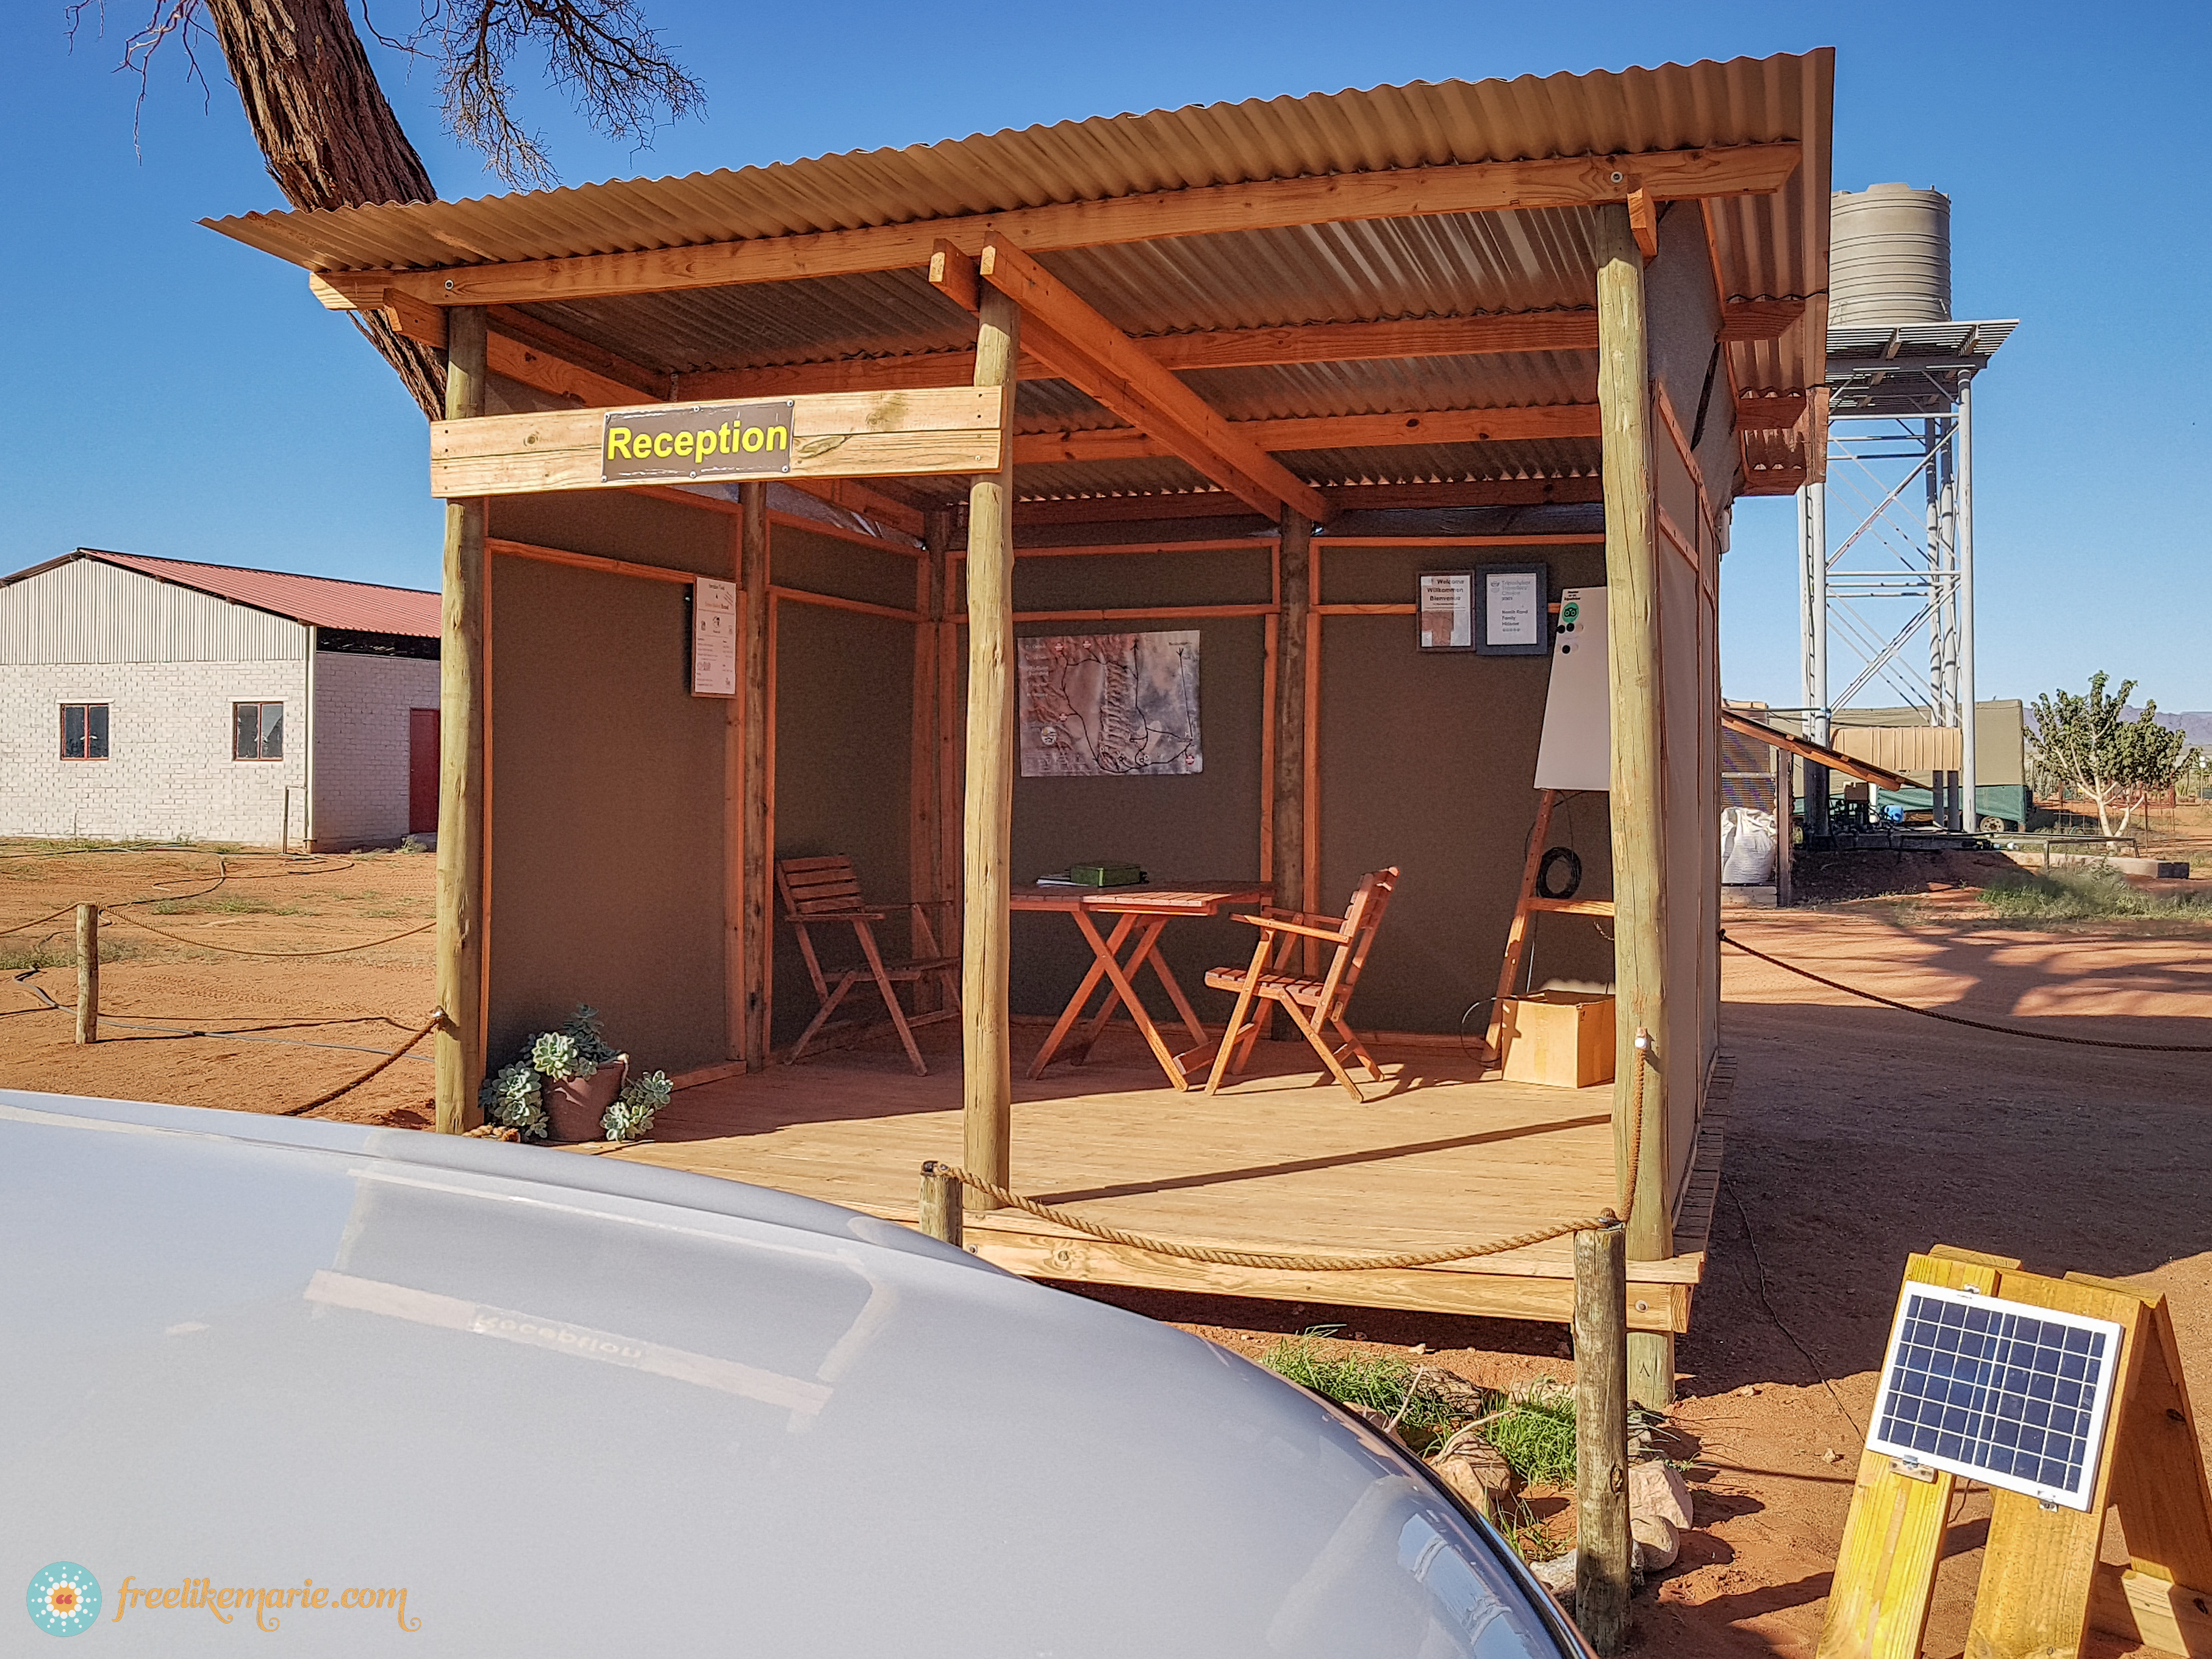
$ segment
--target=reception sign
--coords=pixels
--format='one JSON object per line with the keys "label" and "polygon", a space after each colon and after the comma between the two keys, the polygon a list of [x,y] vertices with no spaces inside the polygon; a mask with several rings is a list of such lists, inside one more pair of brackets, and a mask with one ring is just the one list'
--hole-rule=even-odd
{"label": "reception sign", "polygon": [[553,490],[670,486],[728,480],[906,477],[989,472],[1000,465],[1001,410],[1012,388],[957,386],[799,395],[784,399],[558,410],[435,422],[429,431],[431,493],[448,499]]}
{"label": "reception sign", "polygon": [[600,449],[602,482],[611,483],[674,479],[691,480],[788,475],[791,471],[793,399],[744,404],[718,403],[665,409],[610,410],[605,417]]}

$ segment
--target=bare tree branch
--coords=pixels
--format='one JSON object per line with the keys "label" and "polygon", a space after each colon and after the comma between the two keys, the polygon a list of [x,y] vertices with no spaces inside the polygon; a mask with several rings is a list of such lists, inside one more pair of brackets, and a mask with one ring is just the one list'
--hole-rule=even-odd
{"label": "bare tree branch", "polygon": [[558,181],[536,135],[524,129],[515,117],[507,67],[526,46],[544,52],[549,79],[567,91],[592,128],[609,138],[647,141],[662,119],[678,120],[703,103],[703,88],[665,53],[633,0],[439,0],[426,29],[436,38],[444,65],[444,109],[449,129],[483,152],[493,171],[509,185],[544,185]]}
{"label": "bare tree branch", "polygon": [[[150,0],[147,22],[125,40],[119,70],[138,75],[142,105],[152,58],[171,40],[181,40],[188,78],[207,85],[194,50],[196,35],[214,34],[270,174],[292,207],[310,210],[438,199],[428,173],[376,80],[346,0]],[[541,143],[517,118],[507,66],[524,48],[544,52],[548,78],[568,91],[590,125],[610,138],[646,141],[661,119],[678,120],[703,102],[702,88],[664,52],[632,0],[418,0],[419,21],[406,36],[385,35],[362,3],[363,24],[380,44],[440,62],[447,123],[456,136],[481,149],[492,170],[509,185],[557,182]],[[445,372],[441,355],[397,334],[377,312],[350,313],[356,325],[391,364],[427,416],[442,418]],[[70,0],[64,10],[72,43],[88,11],[105,32],[106,0]]]}

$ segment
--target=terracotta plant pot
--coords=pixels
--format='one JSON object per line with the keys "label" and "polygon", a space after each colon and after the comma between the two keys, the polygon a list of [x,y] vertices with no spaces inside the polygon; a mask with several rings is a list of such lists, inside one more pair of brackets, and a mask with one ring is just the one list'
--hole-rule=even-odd
{"label": "terracotta plant pot", "polygon": [[627,1077],[628,1057],[625,1054],[603,1063],[591,1078],[545,1083],[543,1091],[544,1103],[550,1120],[550,1139],[564,1142],[595,1141],[604,1139],[604,1115],[620,1093]]}

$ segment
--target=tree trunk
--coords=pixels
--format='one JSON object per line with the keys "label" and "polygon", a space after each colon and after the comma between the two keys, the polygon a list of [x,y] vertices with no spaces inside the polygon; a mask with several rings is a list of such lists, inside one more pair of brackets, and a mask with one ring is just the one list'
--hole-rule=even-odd
{"label": "tree trunk", "polygon": [[[204,0],[268,171],[293,208],[317,209],[438,199],[428,174],[380,88],[343,0]],[[394,369],[428,418],[444,417],[444,367],[441,353],[397,335],[377,313],[348,313]]]}

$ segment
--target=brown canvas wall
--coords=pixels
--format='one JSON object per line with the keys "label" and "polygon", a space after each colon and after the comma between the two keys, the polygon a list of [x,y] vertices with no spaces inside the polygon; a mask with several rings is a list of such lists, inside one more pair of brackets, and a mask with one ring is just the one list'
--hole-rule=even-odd
{"label": "brown canvas wall", "polygon": [[[1535,812],[1534,764],[1548,681],[1548,659],[1420,652],[1414,617],[1327,617],[1321,621],[1322,715],[1319,739],[1321,908],[1340,910],[1363,872],[1395,863],[1404,875],[1352,1009],[1358,1027],[1431,1032],[1484,1030]],[[1596,548],[1349,549],[1324,554],[1322,599],[1329,603],[1408,602],[1419,571],[1540,560],[1551,568],[1551,590],[1603,582],[1603,550]],[[1611,948],[1595,926],[1581,918],[1545,917],[1537,923],[1534,983],[1559,977],[1604,983],[1613,978]],[[1611,896],[1610,826],[1603,795],[1579,796],[1555,823],[1551,842],[1574,845],[1584,863],[1583,896]]]}
{"label": "brown canvas wall", "polygon": [[[609,1037],[647,1066],[678,1071],[722,1059],[725,1033],[721,929],[722,763],[726,704],[687,694],[685,587],[500,556],[491,561],[491,882],[489,1055],[493,1066],[510,1060],[527,1033],[561,1024],[579,1000],[601,1009]],[[659,534],[646,514],[629,537],[605,523],[568,534],[557,522],[536,521],[528,539],[642,560],[690,542]],[[516,514],[501,514],[499,532],[520,539]]]}
{"label": "brown canvas wall", "polygon": [[[1012,878],[1021,883],[1084,860],[1137,862],[1158,881],[1258,878],[1265,624],[1261,618],[1200,618],[1121,622],[1071,621],[1018,623],[1018,636],[1194,629],[1200,635],[1200,698],[1203,771],[1173,776],[1016,779],[1012,837]],[[1122,556],[1033,557],[1017,561],[1013,595],[1019,611],[1267,603],[1272,556],[1267,550],[1216,550]],[[1029,1015],[1057,1015],[1093,959],[1072,920],[1061,915],[1017,915],[1013,920],[1012,1011]],[[1230,1000],[1202,986],[1206,969],[1248,957],[1255,935],[1227,919],[1173,923],[1163,936],[1164,954],[1203,1018],[1225,1019]],[[1170,1006],[1147,974],[1143,990],[1149,1006],[1164,1017]]]}
{"label": "brown canvas wall", "polygon": [[[775,852],[780,858],[842,854],[851,856],[870,902],[889,904],[909,896],[908,846],[914,628],[909,623],[782,599],[776,605]],[[781,1045],[794,1040],[817,1011],[817,1000],[792,930],[779,920],[775,927],[772,1042]],[[859,963],[854,929],[816,929],[815,942],[827,965]],[[878,933],[887,953],[909,949],[905,915],[896,911]],[[856,1014],[882,1013],[872,989],[852,994]],[[780,580],[788,577],[782,531],[772,538]]]}
{"label": "brown canvas wall", "polygon": [[1709,863],[1707,825],[1717,761],[1699,716],[1705,675],[1700,659],[1702,598],[1694,573],[1671,549],[1660,551],[1660,592],[1662,638],[1662,674],[1667,712],[1664,764],[1668,810],[1666,840],[1668,1028],[1659,1039],[1684,1064],[1668,1068],[1675,1084],[1668,1100],[1668,1144],[1673,1190],[1678,1190],[1692,1157],[1701,1086],[1710,1048],[1705,945],[1710,893],[1718,877]]}
{"label": "brown canvas wall", "polygon": [[[1718,927],[1717,624],[1714,604],[1691,562],[1662,535],[1659,544],[1661,660],[1665,728],[1668,1030],[1660,1036],[1676,1058],[1666,1129],[1671,1189],[1679,1193],[1692,1164],[1704,1082],[1717,1043],[1719,996]],[[1646,268],[1646,289],[1655,403],[1662,386],[1686,440],[1695,438],[1696,477],[1655,410],[1651,453],[1656,499],[1700,564],[1717,568],[1726,539],[1735,471],[1732,392],[1713,349],[1719,324],[1718,296],[1702,216],[1691,204],[1675,204],[1662,216],[1660,257]],[[1697,477],[1704,482],[1711,521],[1699,507]]]}

